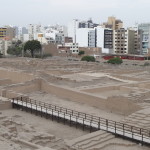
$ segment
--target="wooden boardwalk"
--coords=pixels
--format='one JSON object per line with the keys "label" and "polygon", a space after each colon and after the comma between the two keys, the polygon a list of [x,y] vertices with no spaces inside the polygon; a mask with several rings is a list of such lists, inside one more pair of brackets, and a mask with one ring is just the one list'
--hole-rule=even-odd
{"label": "wooden boardwalk", "polygon": [[23,111],[25,111],[33,113],[42,117],[49,118],[53,119],[51,120],[57,119],[58,122],[63,120],[64,124],[69,123],[70,126],[73,125],[77,128],[79,125],[84,131],[87,127],[90,131],[90,132],[94,130],[103,130],[114,134],[117,135],[137,141],[143,144],[150,144],[150,131],[148,130],[122,123],[106,119],[96,116],[91,115],[73,110],[46,103],[39,101],[27,98],[21,97],[17,97],[19,98],[15,98],[11,99],[11,100],[13,107],[13,108],[20,109]]}

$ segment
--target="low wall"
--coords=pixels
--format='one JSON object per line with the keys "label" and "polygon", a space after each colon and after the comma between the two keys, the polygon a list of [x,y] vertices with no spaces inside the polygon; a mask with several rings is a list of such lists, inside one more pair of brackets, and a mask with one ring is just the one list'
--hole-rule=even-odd
{"label": "low wall", "polygon": [[0,79],[0,86],[6,86],[4,85],[12,84],[12,81],[9,79]]}
{"label": "low wall", "polygon": [[[136,104],[128,100],[127,98],[123,97],[109,97],[108,99],[104,99],[88,93],[81,91],[75,91],[67,88],[63,88],[52,84],[49,84],[47,81],[39,79],[34,79],[36,80],[26,82],[24,83],[12,85],[0,89],[1,95],[4,97],[11,98],[21,96],[29,92],[41,91],[55,95],[58,97],[68,100],[80,103],[86,104],[92,106],[111,112],[127,115],[132,113],[140,109]],[[112,88],[116,89],[117,87],[115,86]],[[106,90],[108,87],[104,89]],[[127,90],[126,87],[125,90]]]}
{"label": "low wall", "polygon": [[25,93],[37,91],[40,91],[41,87],[41,80],[37,79],[34,79],[36,80],[25,82],[26,83],[14,84],[13,86],[13,84],[4,88],[6,90],[10,90],[15,91],[21,93]]}
{"label": "low wall", "polygon": [[123,86],[106,86],[108,87],[95,88],[83,90],[82,91],[91,93],[95,93],[104,92],[108,91],[108,92],[112,90],[117,90],[129,92],[133,89]]}
{"label": "low wall", "polygon": [[106,105],[107,109],[111,110],[111,112],[120,113],[118,114],[127,115],[134,113],[134,112],[139,110],[141,109],[140,106],[139,106],[125,98],[126,97],[119,96],[115,97],[115,96],[113,97],[109,97],[106,101]]}
{"label": "low wall", "polygon": [[62,98],[73,101],[77,102],[82,103],[88,104],[92,106],[96,106],[100,108],[105,108],[105,100],[91,95],[83,92],[73,91],[69,89],[63,88],[50,84],[49,85],[46,81],[42,80],[41,89],[43,91],[47,93],[50,93],[55,95],[61,98]]}
{"label": "low wall", "polygon": [[46,81],[42,80],[41,85],[41,90],[47,93],[50,93],[55,95],[61,98],[62,98],[73,101],[85,104],[99,108],[107,111],[122,114],[127,115],[132,113],[138,110],[140,110],[140,107],[136,104],[130,101],[126,98],[122,97],[111,97],[107,99],[103,99],[89,94],[83,92],[73,91],[69,89],[62,88],[54,85],[48,84]]}
{"label": "low wall", "polygon": [[139,81],[145,81],[145,79],[141,78],[137,78],[124,76],[116,75],[112,75],[112,77],[118,78],[124,80],[137,81],[141,80]]}
{"label": "low wall", "polygon": [[114,90],[119,90],[121,88],[118,86],[111,86],[107,87],[96,88],[81,90],[83,91],[91,93],[97,93],[105,91]]}
{"label": "low wall", "polygon": [[2,97],[0,97],[0,110],[12,109],[10,108],[12,108],[12,104],[10,100],[6,98]]}
{"label": "low wall", "polygon": [[10,70],[12,71],[6,70],[2,70],[1,68],[0,73],[0,79],[4,79],[2,78],[7,79],[5,78],[9,79],[14,83],[25,82],[31,80],[33,80],[35,78],[34,75],[28,74],[23,72],[17,71],[19,72],[15,71]]}

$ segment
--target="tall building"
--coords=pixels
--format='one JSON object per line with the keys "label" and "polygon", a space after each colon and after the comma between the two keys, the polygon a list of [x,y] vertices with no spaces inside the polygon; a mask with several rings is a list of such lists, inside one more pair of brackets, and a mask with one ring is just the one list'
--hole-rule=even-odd
{"label": "tall building", "polygon": [[119,54],[134,54],[135,52],[135,32],[134,30],[121,28],[122,29],[115,30],[114,33],[114,53]]}
{"label": "tall building", "polygon": [[94,23],[93,22],[91,18],[89,20],[85,21],[80,21],[79,24],[79,28],[93,28],[98,26],[98,24]]}
{"label": "tall building", "polygon": [[101,47],[102,49],[102,53],[112,53],[113,49],[113,30],[111,29],[104,28],[100,26],[99,26],[95,28],[96,30],[96,47]]}
{"label": "tall building", "polygon": [[104,28],[100,26],[93,28],[81,28],[77,29],[76,34],[76,41],[79,45],[79,47],[87,47],[91,48],[100,47],[102,51],[102,53],[113,53],[113,30],[111,29]]}
{"label": "tall building", "polygon": [[109,28],[113,30],[117,30],[118,29],[123,28],[123,22],[121,20],[114,18],[116,17],[110,16],[112,17],[108,17],[108,21],[107,22],[102,24],[103,27],[105,28]]}
{"label": "tall building", "polygon": [[49,43],[52,43],[50,42],[60,44],[64,44],[64,38],[67,37],[68,33],[67,35],[67,28],[64,26],[57,25],[55,26],[50,26],[46,28],[45,33],[45,38],[49,39]]}
{"label": "tall building", "polygon": [[140,24],[138,27],[139,29],[143,31],[142,34],[142,54],[147,54],[150,48],[150,23],[142,23],[144,24]]}
{"label": "tall building", "polygon": [[132,54],[141,55],[142,55],[142,37],[143,31],[137,28],[139,27],[136,26],[134,27],[129,28],[127,29],[134,30],[134,52],[133,50]]}
{"label": "tall building", "polygon": [[77,19],[72,20],[70,23],[69,21],[68,28],[68,36],[73,38],[73,42],[76,43],[76,31],[79,27],[79,20]]}
{"label": "tall building", "polygon": [[1,27],[0,30],[0,39],[6,39],[10,40],[14,38],[15,38],[15,33],[16,33],[14,28],[10,27]]}
{"label": "tall building", "polygon": [[93,29],[99,25],[95,23],[93,23],[92,19],[90,19],[86,21],[80,21],[77,19],[75,19],[69,23],[68,26],[68,36],[73,38],[73,42],[76,43],[76,34],[78,29],[82,29],[85,28],[85,29],[89,28],[93,28]]}
{"label": "tall building", "polygon": [[95,29],[91,28],[78,28],[76,31],[76,41],[79,45],[81,47],[96,47],[96,40]]}
{"label": "tall building", "polygon": [[8,48],[12,45],[12,41],[10,40],[1,39],[0,42],[0,53],[4,55],[3,56],[9,55],[7,53]]}
{"label": "tall building", "polygon": [[41,33],[41,28],[42,30],[41,25],[33,24],[29,24],[28,28],[29,40],[34,40],[38,38],[38,33]]}

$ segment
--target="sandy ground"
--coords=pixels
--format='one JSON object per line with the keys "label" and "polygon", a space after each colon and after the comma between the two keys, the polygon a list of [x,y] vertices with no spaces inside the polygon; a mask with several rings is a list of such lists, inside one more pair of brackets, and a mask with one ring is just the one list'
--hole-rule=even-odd
{"label": "sandy ground", "polygon": [[[23,58],[1,59],[0,63],[0,67],[6,68],[14,71],[21,70],[27,73],[31,73],[46,80],[51,83],[58,85],[58,86],[72,88],[75,90],[79,90],[98,87],[114,85],[121,85],[126,84],[120,80],[111,79],[104,74],[115,75],[119,75],[121,76],[139,78],[138,82],[140,83],[140,79],[149,80],[150,78],[150,67],[143,67],[144,61],[124,61],[123,65],[115,66],[117,65],[104,64],[102,60],[100,63],[93,63],[69,61],[65,58],[52,58],[50,59],[44,59],[46,60],[37,59]],[[7,118],[3,120],[0,116],[0,133],[4,133],[0,137],[0,150],[35,150],[35,149],[22,144],[13,142],[12,139],[13,136],[29,141],[37,145],[51,147],[58,150],[71,150],[69,149],[64,149],[64,140],[69,140],[85,135],[89,133],[89,131],[83,131],[74,127],[70,127],[62,123],[58,123],[49,119],[42,118],[38,116],[18,110],[11,110],[0,111]],[[125,116],[107,112],[91,106],[82,103],[78,103],[65,99],[59,98],[55,95],[39,92],[41,91],[37,91],[30,93],[24,93],[31,98],[48,103],[57,105],[79,111],[98,116],[112,120],[117,121],[124,120]],[[146,150],[150,149],[150,148],[144,147],[137,145],[130,147],[118,146],[110,145],[102,150]],[[108,97],[108,96],[128,94],[128,93],[117,90],[110,90],[105,92],[100,93],[93,93],[96,95]],[[149,108],[148,103],[138,104],[143,106]],[[47,139],[48,136],[55,138],[52,140]],[[135,84],[137,87],[137,91],[143,91]],[[9,124],[9,120],[13,121],[13,125]],[[35,136],[42,134],[42,137],[37,137]],[[58,81],[57,77],[62,79]],[[130,84],[127,86],[132,87]],[[132,65],[136,63],[137,65]],[[144,92],[146,90],[143,88]],[[133,97],[134,93],[131,96]],[[123,140],[121,140],[124,144]]]}
{"label": "sandy ground", "polygon": [[[10,119],[11,117],[13,121],[18,121],[22,123],[28,124],[34,127],[38,132],[42,132],[47,133],[54,135],[59,138],[66,139],[70,139],[78,137],[86,134],[90,132],[88,131],[83,131],[79,129],[65,125],[62,123],[57,123],[57,121],[53,121],[43,118],[42,118],[39,116],[34,115],[23,111],[12,109],[8,110],[2,111],[2,114],[9,117]],[[18,117],[15,116],[17,115]]]}
{"label": "sandy ground", "polygon": [[89,114],[90,114],[104,118],[110,119],[110,121],[113,117],[113,120],[118,121],[122,120],[123,118],[124,120],[124,116],[121,115],[108,112],[105,111],[98,108],[94,107],[81,103],[74,102],[69,100],[63,99],[58,98],[57,96],[41,92],[37,92],[39,91],[31,93],[25,94],[27,95],[32,99],[34,99],[48,103],[53,104],[74,110],[81,112],[83,112]]}

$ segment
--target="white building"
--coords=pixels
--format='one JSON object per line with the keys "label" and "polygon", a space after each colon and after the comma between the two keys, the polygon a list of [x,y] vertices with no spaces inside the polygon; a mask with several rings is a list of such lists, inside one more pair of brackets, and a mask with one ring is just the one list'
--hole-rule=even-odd
{"label": "white building", "polygon": [[67,28],[65,26],[61,26],[57,25],[55,26],[51,26],[47,27],[47,29],[45,31],[45,38],[50,39],[51,39],[52,42],[60,44],[64,43],[64,38],[67,37],[68,33],[67,35]]}
{"label": "white building", "polygon": [[38,33],[37,38],[38,41],[42,44],[48,44],[48,42],[46,38],[45,38],[43,33]]}
{"label": "white building", "polygon": [[76,30],[76,43],[80,44],[79,45],[79,47],[95,47],[96,38],[95,35],[95,29],[91,28],[80,28]]}
{"label": "white building", "polygon": [[[78,43],[65,43],[65,45],[59,44],[61,45],[57,45],[57,48],[60,49],[60,53],[66,51],[66,53],[73,54],[77,55],[79,52],[79,47]],[[69,51],[68,52],[68,50],[69,50]]]}
{"label": "white building", "polygon": [[72,37],[73,38],[73,42],[76,43],[76,34],[77,30],[79,27],[79,20],[75,19],[74,20],[68,23],[68,37]]}
{"label": "white building", "polygon": [[150,47],[150,23],[142,23],[144,24],[140,24],[138,27],[139,29],[143,31],[142,36],[142,50],[143,52],[141,53],[146,54],[148,54]]}
{"label": "white building", "polygon": [[37,40],[37,39],[38,35],[37,37],[38,33],[44,32],[43,31],[43,29],[41,25],[31,24],[28,26],[28,31],[29,37],[28,35],[30,41],[31,40]]}
{"label": "white building", "polygon": [[4,55],[5,56],[9,55],[7,53],[8,48],[12,45],[12,41],[8,40],[0,40],[0,53]]}
{"label": "white building", "polygon": [[111,29],[104,28],[100,26],[99,26],[95,28],[96,32],[96,40],[97,38],[96,43],[96,47],[101,47],[102,49],[102,53],[113,53],[113,30]]}

